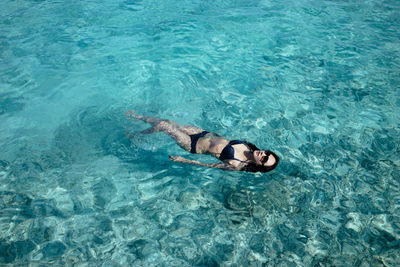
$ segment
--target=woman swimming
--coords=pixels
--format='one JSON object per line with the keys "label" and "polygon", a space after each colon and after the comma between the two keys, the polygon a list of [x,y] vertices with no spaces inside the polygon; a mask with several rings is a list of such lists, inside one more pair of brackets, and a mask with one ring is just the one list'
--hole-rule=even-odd
{"label": "woman swimming", "polygon": [[170,160],[183,163],[187,163],[226,170],[232,170],[252,172],[267,172],[273,170],[277,165],[279,161],[279,157],[271,151],[258,149],[255,145],[244,141],[236,140],[230,141],[215,133],[209,132],[194,126],[180,126],[175,122],[158,118],[135,115],[133,110],[125,112],[128,117],[145,121],[153,126],[141,133],[151,133],[161,131],[173,138],[177,144],[190,153],[205,154],[212,155],[223,162],[219,163],[208,164],[193,160],[190,160],[180,156],[169,156]]}

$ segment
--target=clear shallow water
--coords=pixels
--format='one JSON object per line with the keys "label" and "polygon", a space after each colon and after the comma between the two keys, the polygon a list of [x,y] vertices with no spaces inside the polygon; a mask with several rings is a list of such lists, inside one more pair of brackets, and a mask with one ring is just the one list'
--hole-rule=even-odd
{"label": "clear shallow water", "polygon": [[[286,1],[282,4],[271,1],[109,1],[103,2],[5,1],[0,12],[0,207],[0,263],[9,265],[146,266],[397,266],[400,260],[399,128],[400,124],[400,5],[398,1]],[[185,124],[193,124],[233,139],[243,139],[278,152],[282,162],[273,172],[258,175],[216,170],[173,163],[168,160],[168,154],[185,156],[211,163],[213,159],[200,155],[189,155],[167,137],[159,134],[145,136],[137,133],[147,127],[144,123],[127,121],[124,115],[125,109],[134,109],[143,114],[172,119]],[[125,130],[134,132],[133,141],[125,137]]]}

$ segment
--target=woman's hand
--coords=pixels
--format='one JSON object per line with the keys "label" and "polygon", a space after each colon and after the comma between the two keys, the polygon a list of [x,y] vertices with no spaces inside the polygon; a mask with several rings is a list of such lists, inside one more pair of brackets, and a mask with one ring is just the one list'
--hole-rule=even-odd
{"label": "woman's hand", "polygon": [[169,159],[172,161],[177,162],[186,162],[189,161],[185,158],[180,156],[173,156],[169,155]]}

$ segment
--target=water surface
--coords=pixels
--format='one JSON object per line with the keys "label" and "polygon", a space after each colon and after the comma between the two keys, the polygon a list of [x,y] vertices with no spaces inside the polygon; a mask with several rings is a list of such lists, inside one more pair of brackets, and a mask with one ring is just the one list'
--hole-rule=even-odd
{"label": "water surface", "polygon": [[[399,1],[188,1],[17,1],[4,1],[0,14],[0,262],[5,265],[138,266],[395,266],[400,263],[400,174],[399,147],[400,139],[400,5]],[[167,118],[213,131],[232,139],[248,140],[260,147],[275,151],[281,158],[280,165],[273,172],[262,174],[230,172],[169,162],[168,153],[208,162],[216,161],[204,155],[189,155],[163,134],[145,135],[138,133],[147,127],[145,123],[126,120],[125,109],[134,109],[145,115]],[[132,132],[133,140],[126,138],[125,131]]]}

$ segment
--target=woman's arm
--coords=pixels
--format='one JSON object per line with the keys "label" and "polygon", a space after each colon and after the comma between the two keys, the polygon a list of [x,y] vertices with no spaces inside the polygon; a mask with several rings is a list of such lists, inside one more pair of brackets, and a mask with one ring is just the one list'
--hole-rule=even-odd
{"label": "woman's arm", "polygon": [[174,161],[175,162],[187,163],[213,168],[217,168],[225,170],[232,170],[230,171],[236,170],[240,170],[240,168],[224,163],[216,163],[210,164],[202,163],[198,161],[186,159],[186,158],[179,156],[169,156],[170,160]]}

